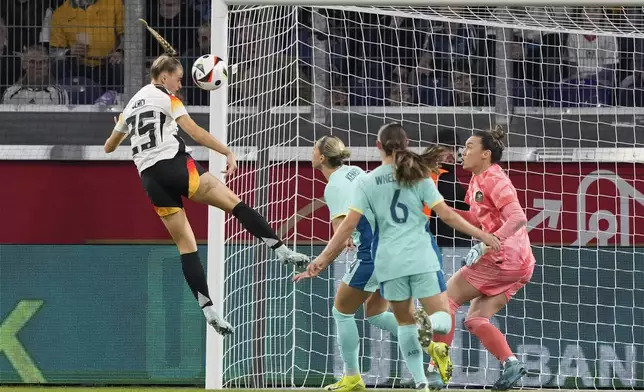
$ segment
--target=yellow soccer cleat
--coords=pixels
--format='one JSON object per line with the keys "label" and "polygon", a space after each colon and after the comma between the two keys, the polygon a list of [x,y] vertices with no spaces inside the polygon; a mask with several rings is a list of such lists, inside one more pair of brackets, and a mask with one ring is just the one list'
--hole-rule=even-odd
{"label": "yellow soccer cleat", "polygon": [[414,313],[414,316],[418,330],[419,337],[419,341],[422,347],[427,350],[432,342],[434,332],[430,317],[428,315],[422,307],[418,307]]}
{"label": "yellow soccer cleat", "polygon": [[446,343],[432,342],[427,349],[427,352],[434,361],[434,366],[438,371],[444,384],[446,384],[451,380],[454,366],[449,355],[449,348]]}
{"label": "yellow soccer cleat", "polygon": [[350,376],[344,376],[337,382],[324,387],[325,390],[330,391],[342,392],[357,391],[362,391],[366,390],[366,386],[360,374],[356,375]]}

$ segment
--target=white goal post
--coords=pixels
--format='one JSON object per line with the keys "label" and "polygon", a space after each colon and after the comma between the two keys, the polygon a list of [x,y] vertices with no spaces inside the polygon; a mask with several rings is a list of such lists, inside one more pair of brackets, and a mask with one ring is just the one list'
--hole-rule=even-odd
{"label": "white goal post", "polygon": [[[225,292],[224,285],[225,267],[224,269],[225,252],[224,248],[225,242],[225,211],[208,206],[207,278],[213,303],[216,310],[221,315],[225,314],[224,309],[224,298]],[[206,337],[206,389],[221,389],[223,385],[223,373],[224,351],[223,338],[211,328],[207,328]],[[210,133],[223,143],[228,143],[227,131],[228,125],[227,116],[228,98],[227,100],[228,89],[226,84],[221,88],[211,93],[210,116]],[[212,53],[220,53],[227,61],[228,44],[228,7],[224,1],[213,0],[211,15],[212,33],[215,38],[211,40]],[[225,171],[226,162],[225,157],[210,150],[209,155],[209,171],[223,181],[225,181],[222,171]]]}
{"label": "white goal post", "polygon": [[[387,121],[403,121],[417,149],[436,142],[436,130],[449,128],[463,140],[473,129],[501,123],[509,130],[508,147],[504,158],[532,225],[542,238],[533,246],[540,265],[531,288],[520,292],[505,315],[495,320],[510,337],[512,346],[537,374],[524,381],[524,387],[595,388],[644,388],[644,249],[644,229],[634,224],[642,215],[644,183],[639,177],[644,159],[643,108],[622,105],[622,90],[607,93],[598,85],[582,93],[583,87],[553,92],[555,81],[540,81],[530,93],[508,66],[520,61],[524,79],[531,61],[510,56],[512,36],[548,32],[644,39],[644,19],[601,25],[586,25],[577,20],[572,7],[592,7],[595,3],[523,0],[513,5],[533,8],[521,13],[501,2],[454,0],[423,1],[350,0],[212,0],[212,53],[238,64],[237,75],[210,96],[210,132],[221,141],[253,149],[253,158],[240,157],[240,172],[230,187],[267,217],[289,245],[314,256],[327,238],[318,234],[326,218],[320,199],[323,184],[306,163],[314,140],[326,134],[338,134],[353,152],[353,159],[373,168],[377,162],[373,149],[377,125]],[[324,310],[325,304],[332,304],[335,284],[344,266],[340,264],[318,282],[295,287],[289,282],[290,271],[247,238],[227,214],[209,207],[207,274],[214,305],[236,328],[234,336],[223,339],[208,327],[206,338],[206,389],[320,386],[339,371],[332,319]],[[446,84],[441,88],[437,72],[423,79],[431,88],[410,82],[413,72],[418,82],[421,65],[409,66],[409,75],[392,77],[383,88],[377,72],[356,78],[345,69],[333,69],[333,55],[352,62],[351,53],[334,53],[326,42],[336,38],[330,26],[346,24],[349,12],[373,15],[350,23],[362,32],[383,27],[382,17],[396,33],[405,29],[396,18],[419,20],[425,26],[451,22],[489,32],[483,39],[496,41],[495,52],[478,53],[478,69],[469,64],[463,71],[446,70]],[[361,357],[367,384],[386,388],[407,375],[389,336],[361,323]],[[456,337],[456,385],[484,385],[498,374],[498,365],[484,350],[461,337]],[[456,245],[442,248],[448,275],[458,268],[463,249]],[[311,7],[312,34],[300,37],[298,8]],[[224,157],[209,152],[209,171],[223,181]],[[599,198],[604,193],[621,204],[612,211],[605,200],[590,202],[583,195]],[[385,65],[403,56],[395,51],[375,61]],[[563,8],[563,12],[538,13],[545,6]],[[641,2],[622,0],[618,5],[641,7]],[[495,61],[496,74],[480,74]],[[456,86],[455,75],[462,75],[466,87]],[[576,214],[574,233],[565,225]],[[232,15],[246,27],[231,26]],[[485,17],[469,7],[485,8]],[[304,74],[300,63],[305,63],[311,74]],[[279,25],[282,31],[261,32]],[[410,28],[416,35],[421,29],[415,24]],[[572,44],[558,42],[572,52]],[[263,317],[261,325],[248,321]],[[389,67],[401,73],[399,63]],[[261,311],[252,305],[261,299]],[[633,57],[644,54],[636,47]],[[231,34],[237,38],[229,48]],[[602,99],[613,93],[610,103]],[[382,41],[375,44],[384,53]]]}

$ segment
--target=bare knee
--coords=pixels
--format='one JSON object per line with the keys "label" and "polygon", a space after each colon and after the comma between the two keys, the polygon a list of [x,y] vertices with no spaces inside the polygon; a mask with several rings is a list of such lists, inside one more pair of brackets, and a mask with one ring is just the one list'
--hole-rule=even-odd
{"label": "bare knee", "polygon": [[470,307],[469,311],[468,318],[482,317],[488,319],[495,315],[499,311],[506,305],[507,301],[506,295],[502,293],[493,297],[479,297],[473,300]]}
{"label": "bare knee", "polygon": [[173,239],[178,249],[180,254],[192,253],[197,251],[196,239],[183,210],[179,211],[179,212],[169,215],[161,217],[161,218],[169,233]]}
{"label": "bare knee", "polygon": [[447,282],[447,294],[450,300],[461,305],[466,302],[470,301],[475,298],[479,297],[481,294],[475,287],[466,280],[461,271],[457,271]]}
{"label": "bare knee", "polygon": [[381,314],[387,311],[389,307],[389,303],[381,296],[377,290],[365,301],[364,305],[365,317],[370,317]]}
{"label": "bare knee", "polygon": [[446,293],[440,293],[442,294],[435,295],[431,297],[419,298],[420,302],[423,308],[427,313],[431,314],[435,312],[441,311],[448,312],[449,310],[449,302],[448,297]]}
{"label": "bare knee", "polygon": [[185,237],[178,240],[175,240],[175,243],[180,254],[192,253],[198,251],[196,241],[193,236],[193,238],[192,238]]}
{"label": "bare knee", "polygon": [[343,314],[354,314],[367,299],[370,293],[359,290],[349,286],[342,282],[338,288],[334,303],[334,307]]}
{"label": "bare knee", "polygon": [[398,325],[402,326],[409,325],[413,325],[415,324],[415,320],[412,313],[406,312],[403,313],[395,314],[394,315],[398,323]]}
{"label": "bare knee", "polygon": [[229,189],[229,188],[210,173],[204,173],[200,178],[200,184],[196,192],[191,198],[191,200],[210,205],[221,209],[228,213],[232,212],[233,208],[241,201],[237,195]]}
{"label": "bare knee", "polygon": [[390,302],[393,313],[396,319],[399,326],[411,325],[415,324],[415,320],[410,306],[411,300],[407,300],[405,301],[392,301]]}

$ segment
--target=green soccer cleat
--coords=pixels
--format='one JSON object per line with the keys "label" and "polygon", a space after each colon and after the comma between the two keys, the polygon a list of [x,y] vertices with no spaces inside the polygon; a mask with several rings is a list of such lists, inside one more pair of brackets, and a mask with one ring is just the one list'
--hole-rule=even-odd
{"label": "green soccer cleat", "polygon": [[511,361],[506,361],[501,377],[497,380],[491,390],[502,391],[511,389],[520,379],[523,375],[527,374],[527,369],[525,364],[517,360]]}

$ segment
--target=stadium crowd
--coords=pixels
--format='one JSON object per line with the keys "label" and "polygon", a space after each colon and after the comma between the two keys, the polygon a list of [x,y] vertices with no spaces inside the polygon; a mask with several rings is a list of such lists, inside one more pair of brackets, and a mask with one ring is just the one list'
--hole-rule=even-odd
{"label": "stadium crowd", "polygon": [[[503,53],[508,60],[505,88],[514,105],[551,107],[612,106],[640,107],[644,105],[643,67],[644,41],[633,37],[561,33],[554,30],[513,30],[507,42],[496,36],[496,29],[473,23],[443,22],[361,13],[330,11],[324,15],[328,31],[314,31],[311,10],[300,7],[297,27],[283,20],[278,29],[282,29],[270,45],[280,56],[271,56],[270,62],[257,63],[255,74],[266,73],[266,66],[282,64],[288,70],[279,81],[287,84],[295,73],[287,64],[296,64],[300,78],[300,98],[309,101],[320,59],[314,50],[314,36],[322,43],[331,73],[328,81],[333,105],[365,105],[492,106],[504,92],[498,92],[497,53]],[[122,0],[7,0],[0,3],[0,95],[3,104],[116,104],[128,79],[124,74],[124,6]],[[211,37],[209,0],[152,0],[146,2],[145,17],[177,50],[186,71],[197,57],[209,51]],[[262,34],[263,22],[247,17],[242,13],[232,13],[229,40],[232,48],[229,62],[242,64],[241,73],[252,79],[253,57],[260,58],[267,39],[252,39]],[[598,26],[613,26],[633,17],[642,24],[641,7],[619,8],[597,7],[578,11],[577,25],[593,30]],[[196,88],[187,72],[181,97],[190,105],[208,105],[208,94]],[[143,36],[146,58],[152,59],[163,51],[151,36]],[[265,86],[259,83],[243,86],[245,104],[249,105]],[[529,17],[538,22],[540,12],[536,7]]]}

